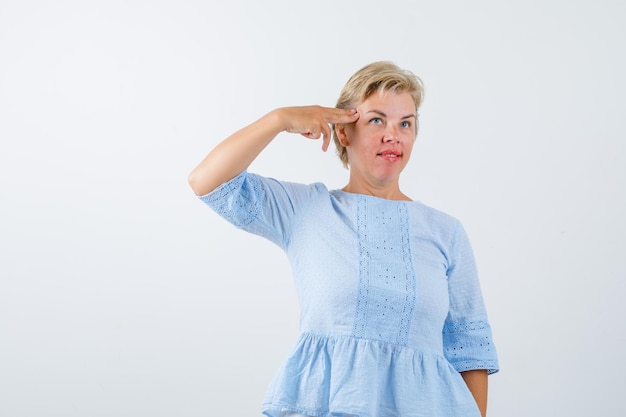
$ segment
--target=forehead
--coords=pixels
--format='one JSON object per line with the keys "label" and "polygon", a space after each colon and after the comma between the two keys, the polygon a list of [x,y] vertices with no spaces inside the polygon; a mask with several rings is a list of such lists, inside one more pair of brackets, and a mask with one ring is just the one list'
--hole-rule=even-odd
{"label": "forehead", "polygon": [[413,97],[408,92],[379,91],[374,93],[364,100],[357,104],[356,108],[361,112],[375,110],[386,110],[384,113],[395,111],[400,113],[404,116],[408,114],[415,114],[417,110],[415,104]]}

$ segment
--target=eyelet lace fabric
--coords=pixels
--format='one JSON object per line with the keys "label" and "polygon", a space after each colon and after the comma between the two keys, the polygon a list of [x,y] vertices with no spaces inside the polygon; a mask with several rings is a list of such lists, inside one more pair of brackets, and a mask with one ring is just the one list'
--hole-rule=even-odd
{"label": "eyelet lace fabric", "polygon": [[[487,319],[457,323],[448,323],[444,326],[443,333],[443,338],[446,356],[455,362],[456,368],[459,372],[475,369],[487,369],[489,374],[496,372],[498,366],[495,356],[495,349],[492,339],[488,321]],[[476,358],[471,355],[476,351],[483,351],[488,355],[494,353],[493,357],[481,358]]]}
{"label": "eyelet lace fabric", "polygon": [[406,345],[416,298],[415,272],[411,260],[408,227],[408,216],[405,205],[388,206],[384,200],[373,200],[361,195],[357,199],[357,237],[359,252],[359,284],[353,335],[356,337],[387,341],[397,345]]}
{"label": "eyelet lace fabric", "polygon": [[[225,218],[230,218],[236,227],[244,227],[252,223],[258,215],[259,207],[259,202],[263,197],[263,191],[255,181],[244,184],[244,176],[239,175],[219,187],[211,193],[201,197],[199,197],[217,213]],[[234,194],[239,194],[239,198],[233,198]],[[233,213],[237,213],[237,216],[232,216]]]}
{"label": "eyelet lace fabric", "polygon": [[[479,417],[480,413],[459,372],[472,369],[487,369],[490,374],[498,370],[497,357],[481,295],[471,247],[460,222],[450,216],[417,202],[392,201],[327,189],[321,184],[304,185],[273,180],[245,172],[201,199],[227,220],[240,228],[267,238],[284,249],[290,261],[301,310],[299,338],[273,379],[263,400],[263,413],[270,417],[295,417],[293,413],[311,417],[423,417],[428,416]],[[264,279],[271,279],[271,271],[266,271]]]}

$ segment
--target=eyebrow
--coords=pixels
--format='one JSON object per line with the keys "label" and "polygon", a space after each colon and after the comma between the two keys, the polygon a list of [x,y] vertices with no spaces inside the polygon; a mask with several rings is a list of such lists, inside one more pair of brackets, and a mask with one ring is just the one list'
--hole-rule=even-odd
{"label": "eyebrow", "polygon": [[[387,115],[383,112],[382,111],[373,109],[366,112],[366,114],[373,113],[379,114],[380,115],[384,117],[387,117]],[[413,117],[411,118],[416,118],[416,115],[414,114],[409,114],[411,115],[407,115],[401,118],[401,120],[407,119]]]}

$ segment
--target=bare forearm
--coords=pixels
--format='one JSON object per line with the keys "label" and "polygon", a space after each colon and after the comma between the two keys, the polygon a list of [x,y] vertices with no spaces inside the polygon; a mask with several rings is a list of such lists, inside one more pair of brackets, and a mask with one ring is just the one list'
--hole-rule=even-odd
{"label": "bare forearm", "polygon": [[331,129],[329,124],[340,123],[344,124],[357,122],[359,115],[355,109],[340,109],[317,106],[303,106],[299,107],[286,107],[274,110],[255,122],[230,136],[213,149],[189,176],[189,182],[196,195],[203,195],[212,191],[221,184],[233,178],[247,168],[267,145],[282,131],[300,134],[306,138],[323,140],[322,150],[327,151],[331,136]]}
{"label": "bare forearm", "polygon": [[460,373],[462,376],[465,382],[473,396],[483,417],[486,417],[488,386],[488,376],[486,370],[471,370]]}
{"label": "bare forearm", "polygon": [[255,122],[238,131],[217,145],[189,175],[189,182],[196,195],[203,195],[212,191],[221,184],[231,179],[246,169],[269,143],[283,130],[277,111],[272,111]]}

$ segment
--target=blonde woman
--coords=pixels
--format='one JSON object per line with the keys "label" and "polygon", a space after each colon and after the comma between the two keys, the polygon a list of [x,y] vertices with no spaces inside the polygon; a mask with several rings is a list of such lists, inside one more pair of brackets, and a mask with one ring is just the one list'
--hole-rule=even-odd
{"label": "blonde woman", "polygon": [[[290,260],[301,309],[300,337],[269,387],[263,405],[263,413],[270,417],[301,416],[321,417],[342,416],[375,417],[477,417],[486,415],[487,375],[498,370],[497,358],[482,298],[471,247],[461,224],[455,218],[412,199],[400,190],[399,177],[409,160],[418,129],[418,110],[423,98],[423,84],[414,74],[388,62],[376,62],[362,68],[350,78],[341,93],[336,108],[316,106],[277,108],[218,144],[193,171],[188,179],[197,196],[235,226],[266,238],[283,248]],[[332,136],[341,161],[350,170],[346,185],[341,189],[329,190],[321,183],[307,185],[280,181],[247,172],[248,166],[280,132],[297,133],[311,139],[322,139],[322,149],[327,150]]]}

